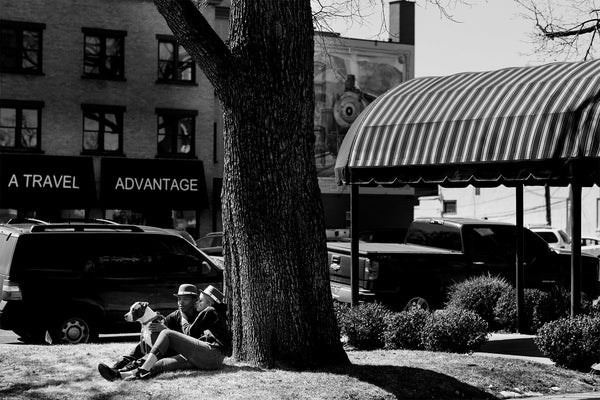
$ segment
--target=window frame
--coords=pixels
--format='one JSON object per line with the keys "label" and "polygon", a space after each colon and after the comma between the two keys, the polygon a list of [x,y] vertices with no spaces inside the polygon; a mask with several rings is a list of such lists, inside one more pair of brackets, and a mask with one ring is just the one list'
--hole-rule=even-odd
{"label": "window frame", "polygon": [[[41,152],[42,124],[42,109],[45,105],[43,101],[26,101],[16,100],[0,99],[0,108],[4,108],[15,109],[16,114],[15,129],[15,146],[11,147],[5,146],[0,146],[0,151],[5,152],[30,152],[37,153]],[[37,122],[36,147],[21,147],[22,128],[23,110],[33,110],[37,112]]]}
{"label": "window frame", "polygon": [[[181,62],[179,58],[179,49],[183,48],[172,35],[168,35],[156,34],[157,44],[157,76],[156,83],[167,84],[196,85],[197,85],[196,78],[196,64],[192,58],[191,75],[191,80],[179,79],[178,76],[179,66]],[[160,48],[162,43],[169,43],[173,45],[173,53],[175,56],[173,61],[175,64],[175,73],[173,74],[173,78],[169,79],[160,76],[160,66],[161,62],[160,53]]]}
{"label": "window frame", "polygon": [[[125,81],[125,37],[128,35],[126,31],[95,28],[84,28],[81,29],[84,35],[83,42],[83,65],[82,78],[87,79],[121,80]],[[107,56],[106,51],[106,42],[107,38],[118,39],[121,41],[119,69],[120,73],[118,74],[110,74],[105,67],[105,61]],[[99,73],[92,73],[86,72],[86,62],[89,58],[86,51],[86,42],[88,37],[98,37],[100,40],[100,51],[98,64],[99,66]]]}
{"label": "window frame", "polygon": [[[157,157],[174,158],[196,158],[196,151],[195,147],[196,137],[196,117],[198,114],[198,110],[169,109],[163,108],[156,108],[155,111],[157,124],[156,127],[156,144],[157,146],[156,151]],[[178,121],[184,118],[192,118],[191,131],[190,136],[191,140],[190,145],[190,153],[170,152],[161,152],[160,145],[160,119],[165,116],[174,117],[178,117],[177,121]],[[171,139],[171,148],[177,148],[177,139],[180,135],[172,135]]]}
{"label": "window frame", "polygon": [[[126,106],[90,104],[85,103],[81,105],[82,113],[82,150],[81,154],[87,155],[92,154],[115,155],[124,155],[123,150],[124,120],[124,114],[126,110]],[[108,150],[104,149],[104,136],[105,132],[104,125],[101,121],[98,121],[98,149],[85,149],[85,130],[86,113],[98,113],[103,115],[108,113],[115,114],[117,123],[119,127],[118,150]]]}
{"label": "window frame", "polygon": [[[27,22],[23,21],[1,20],[0,18],[0,26],[2,29],[7,28],[12,29],[17,31],[17,46],[16,51],[18,55],[20,63],[20,66],[13,68],[7,67],[3,67],[0,61],[0,72],[5,73],[11,73],[33,75],[43,75],[43,32],[46,28],[46,24],[42,23]],[[24,56],[25,49],[23,45],[23,33],[26,31],[34,31],[38,33],[37,62],[37,68],[33,69],[29,69],[23,68],[22,63]],[[0,43],[0,55],[5,54],[5,51],[2,51],[1,42]]]}
{"label": "window frame", "polygon": [[456,214],[457,212],[457,200],[443,200],[443,214]]}

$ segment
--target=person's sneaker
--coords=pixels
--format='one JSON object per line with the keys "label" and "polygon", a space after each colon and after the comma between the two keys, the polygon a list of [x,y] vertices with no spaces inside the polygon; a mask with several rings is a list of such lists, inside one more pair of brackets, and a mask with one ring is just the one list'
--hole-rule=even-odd
{"label": "person's sneaker", "polygon": [[114,369],[103,363],[98,364],[98,370],[101,376],[105,379],[109,381],[121,380],[121,376],[118,370]]}
{"label": "person's sneaker", "polygon": [[135,374],[127,377],[123,380],[145,380],[150,378],[152,374],[151,373],[151,372],[146,370],[142,368],[138,368]]}

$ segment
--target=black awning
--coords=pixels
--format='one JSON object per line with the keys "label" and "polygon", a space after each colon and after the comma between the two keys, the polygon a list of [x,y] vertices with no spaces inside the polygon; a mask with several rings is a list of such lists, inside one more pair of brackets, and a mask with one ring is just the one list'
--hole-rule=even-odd
{"label": "black awning", "polygon": [[84,209],[93,207],[96,203],[96,193],[93,163],[90,157],[53,156],[45,155],[16,154],[0,154],[0,208],[8,208],[38,210],[54,208],[67,209]]}
{"label": "black awning", "polygon": [[203,165],[202,161],[196,160],[166,160],[144,159],[108,158],[103,158],[101,162],[101,189],[100,198],[103,208],[133,209],[165,208],[187,210],[197,210],[206,208],[208,204]]}

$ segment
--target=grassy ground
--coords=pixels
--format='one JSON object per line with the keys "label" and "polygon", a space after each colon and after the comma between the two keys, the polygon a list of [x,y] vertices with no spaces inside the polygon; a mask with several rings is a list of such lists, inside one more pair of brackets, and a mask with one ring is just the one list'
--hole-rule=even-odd
{"label": "grassy ground", "polygon": [[348,351],[353,365],[347,368],[322,371],[302,372],[283,370],[264,370],[226,360],[227,366],[221,371],[183,371],[162,374],[148,381],[124,382],[109,382],[102,379],[97,372],[98,362],[111,362],[131,348],[132,343],[108,343],[70,346],[0,345],[0,399],[7,399],[211,399],[412,399],[484,399],[503,398],[502,391],[520,392],[529,395],[600,391],[600,377],[533,362],[480,355],[461,355],[420,351]]}

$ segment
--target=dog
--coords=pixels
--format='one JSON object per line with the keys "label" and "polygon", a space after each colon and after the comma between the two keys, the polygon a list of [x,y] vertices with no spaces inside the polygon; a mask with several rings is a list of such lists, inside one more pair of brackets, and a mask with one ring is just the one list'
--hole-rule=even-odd
{"label": "dog", "polygon": [[164,325],[164,317],[150,308],[148,302],[142,302],[138,301],[131,305],[129,312],[124,315],[125,320],[129,322],[138,322],[141,324],[140,343],[141,350],[145,354],[149,352],[153,345],[159,333],[151,333],[149,327],[151,323],[159,323]]}

